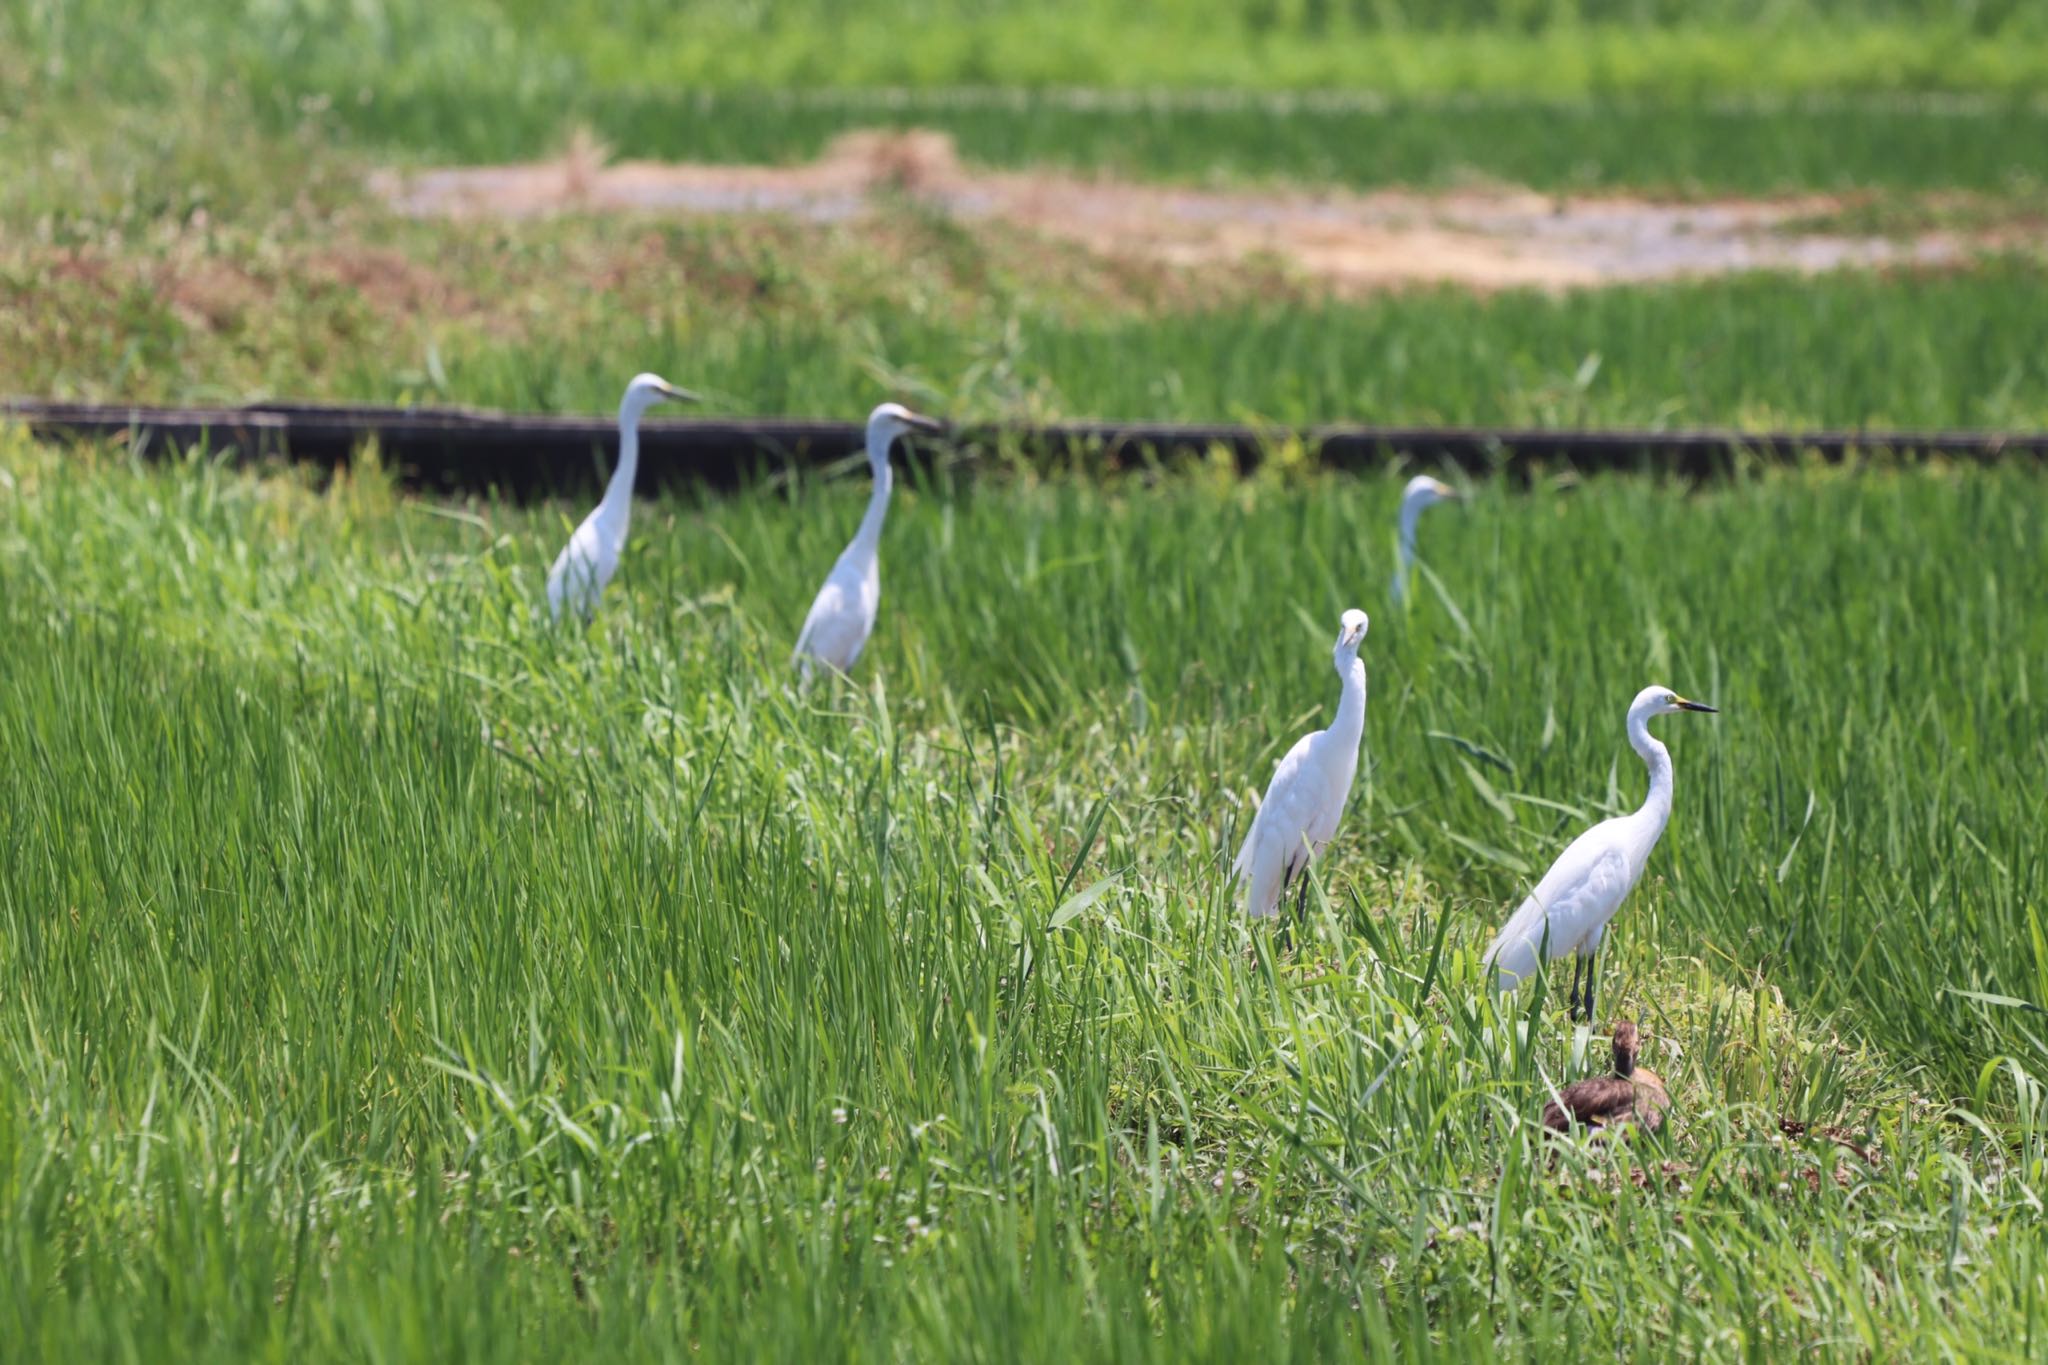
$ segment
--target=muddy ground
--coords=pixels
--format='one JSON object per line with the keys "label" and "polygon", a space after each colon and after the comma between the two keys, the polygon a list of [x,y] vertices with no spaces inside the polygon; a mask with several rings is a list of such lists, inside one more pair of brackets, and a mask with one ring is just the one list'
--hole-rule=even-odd
{"label": "muddy ground", "polygon": [[782,167],[634,162],[608,164],[600,147],[584,138],[553,162],[380,173],[373,186],[394,208],[418,216],[482,217],[618,211],[684,215],[774,214],[823,223],[868,214],[878,196],[905,197],[964,221],[999,220],[1109,254],[1171,266],[1274,260],[1347,294],[1417,283],[1450,283],[1483,290],[1522,286],[1562,289],[1765,269],[1816,271],[1848,266],[1944,265],[2011,243],[2009,232],[1953,229],[1879,236],[1829,229],[1845,201],[1825,196],[1666,202],[1645,198],[1556,196],[1498,187],[1446,191],[1313,192],[1293,189],[1202,189],[1152,185],[1046,171],[990,171],[964,165],[944,134],[916,132],[856,132],[839,138],[815,163]]}

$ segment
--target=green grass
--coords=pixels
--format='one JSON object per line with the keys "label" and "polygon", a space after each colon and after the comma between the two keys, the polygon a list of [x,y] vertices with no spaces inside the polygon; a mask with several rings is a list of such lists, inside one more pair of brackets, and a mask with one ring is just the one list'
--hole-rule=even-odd
{"label": "green grass", "polygon": [[[2041,473],[2034,468],[1774,469],[1708,488],[1567,475],[1432,514],[1422,539],[1434,576],[1408,616],[1385,607],[1395,480],[1318,477],[1278,459],[1253,483],[916,467],[887,529],[883,620],[855,687],[792,695],[787,643],[866,491],[858,476],[641,507],[625,570],[589,633],[536,624],[541,572],[581,508],[403,502],[372,467],[318,492],[293,473],[60,452],[0,433],[0,1338],[10,1359],[1099,1358],[2038,1356],[2048,1308],[2044,877]],[[1732,280],[1561,296],[1416,291],[1341,303],[1270,265],[1167,273],[890,207],[859,229],[766,222],[405,225],[360,204],[366,163],[542,154],[584,124],[625,154],[789,161],[852,125],[944,126],[972,159],[1176,178],[1617,188],[1967,190],[1982,198],[1850,202],[1842,223],[2003,222],[2038,202],[2045,36],[2030,6],[1314,5],[1189,0],[1128,19],[1099,6],[750,7],[0,4],[0,391],[174,402],[281,395],[608,411],[624,372],[658,367],[735,413],[856,414],[889,392],[959,415],[1766,426],[2048,426],[2048,278],[2025,256],[1953,272]],[[1678,816],[1608,944],[1602,1012],[1639,1015],[1681,1108],[1669,1140],[1630,1153],[1550,1155],[1528,1130],[1549,1086],[1600,1064],[1541,991],[1490,1003],[1476,956],[1506,909],[1579,826],[1640,799],[1619,712],[1654,677],[1725,708],[1663,724],[1678,759]],[[1374,612],[1366,766],[1292,952],[1235,915],[1222,871],[1277,754],[1332,707],[1329,637],[1346,605]],[[930,86],[1171,87],[1173,100],[1089,110],[1055,93],[986,105]],[[1389,91],[1387,104],[1206,102],[1209,89]],[[1780,1137],[1780,1118],[1841,1126],[1876,1157]],[[1899,91],[1979,91],[1983,103],[1891,102]]]}
{"label": "green grass", "polygon": [[[372,472],[326,491],[195,462],[141,470],[0,435],[0,763],[11,776],[0,829],[0,1335],[25,1357],[1318,1357],[1364,1353],[1913,1356],[2037,1353],[2047,1278],[2038,1009],[2048,1002],[2040,709],[2048,631],[2037,470],[1788,470],[1695,491],[1627,477],[1491,488],[1423,528],[1435,582],[1405,617],[1383,606],[1395,480],[907,481],[888,525],[882,622],[855,688],[792,696],[785,653],[811,589],[857,517],[861,480],[640,509],[625,571],[588,634],[535,625],[541,573],[575,509],[401,503]],[[1641,797],[1619,712],[1654,677],[1723,706],[1663,723],[1678,767],[1677,818],[1609,941],[1604,1000],[1641,1018],[1682,1106],[1669,1142],[1636,1155],[1547,1157],[1527,1131],[1546,1082],[1590,1067],[1554,1005],[1529,991],[1495,1014],[1475,957],[1515,894],[1582,823]],[[1374,611],[1366,767],[1296,950],[1279,956],[1231,912],[1221,868],[1276,754],[1334,704],[1328,637],[1350,604]],[[1878,1159],[1776,1138],[1779,1116],[1845,1125]]]}
{"label": "green grass", "polygon": [[1912,101],[1688,97],[1668,89],[1640,96],[1485,93],[1474,98],[1397,95],[1386,99],[1148,97],[1084,99],[1019,90],[968,92],[713,91],[665,86],[576,86],[535,93],[515,85],[442,84],[254,96],[238,85],[218,94],[216,76],[194,74],[131,106],[55,94],[16,115],[16,137],[37,153],[0,193],[0,213],[21,222],[51,214],[60,221],[205,203],[214,214],[294,200],[310,145],[327,161],[420,163],[517,160],[555,155],[573,128],[593,130],[618,156],[715,162],[797,163],[815,158],[836,134],[877,126],[943,130],[971,163],[996,167],[1061,167],[1152,181],[1452,187],[1496,182],[1570,192],[1636,190],[1683,196],[1835,191],[1959,191],[2026,199],[2042,187],[2039,147],[2048,144],[2048,105],[2013,97],[1936,106]]}
{"label": "green grass", "polygon": [[710,89],[976,85],[1537,92],[1541,93],[1921,90],[2034,93],[2048,70],[2048,22],[2034,6],[2003,0],[1960,7],[1931,0],[1877,7],[1845,0],[1718,4],[1490,3],[1459,5],[1196,0],[1107,8],[1073,0],[1045,3],[902,0],[851,6],[814,1],[765,7],[732,0],[692,6],[457,0],[442,5],[370,2],[342,9],[295,0],[250,7],[212,0],[139,14],[105,0],[43,5],[11,0],[0,20],[35,76],[63,84],[111,71],[147,81],[203,64],[266,97],[363,90],[513,89],[536,101],[582,86]]}
{"label": "green grass", "polygon": [[[886,100],[775,93],[600,88],[537,101],[517,90],[431,87],[385,95],[367,104],[338,99],[319,119],[352,144],[435,162],[503,161],[551,155],[570,124],[592,128],[621,156],[715,162],[795,162],[813,159],[836,133],[876,126],[945,130],[969,161],[999,167],[1058,166],[1152,180],[1311,183],[1353,187],[1458,186],[1495,181],[1547,190],[1646,190],[1687,195],[1815,191],[1951,189],[2010,195],[2041,185],[2040,147],[2048,144],[2048,104],[1996,100],[1942,111],[1906,103],[1719,102],[1673,98],[1403,98],[1360,105],[1226,100],[1215,105],[1161,98],[1129,105],[995,91],[988,100],[915,92]],[[293,127],[303,116],[293,110],[275,126]]]}
{"label": "green grass", "polygon": [[624,373],[652,367],[709,394],[717,412],[858,415],[886,388],[963,418],[1074,417],[1740,427],[2044,427],[2048,417],[2048,272],[2018,256],[1968,271],[1889,276],[1850,272],[1792,284],[1773,275],[1557,295],[1420,289],[1340,304],[1270,268],[1174,272],[1102,260],[1008,231],[969,230],[905,209],[870,224],[819,229],[768,222],[673,224],[641,219],[465,228],[362,222],[346,228],[286,219],[262,229],[159,231],[139,245],[119,229],[64,246],[0,248],[0,328],[18,340],[0,353],[0,391],[136,401],[236,401],[257,396],[468,403],[520,409],[610,411]]}
{"label": "green grass", "polygon": [[2016,4],[1858,6],[1849,4],[1476,6],[1459,15],[1387,4],[1195,0],[1134,11],[1085,4],[717,5],[312,4],[133,6],[12,0],[0,6],[0,119],[12,153],[0,219],[91,218],[133,203],[137,213],[202,197],[215,217],[296,198],[310,144],[367,161],[444,161],[547,156],[574,127],[593,128],[624,156],[777,161],[806,158],[846,128],[910,123],[949,131],[972,159],[1001,166],[1053,164],[1153,178],[1384,185],[1502,180],[1544,189],[1644,189],[1689,195],[1809,189],[2037,193],[2048,132],[2048,10]]}

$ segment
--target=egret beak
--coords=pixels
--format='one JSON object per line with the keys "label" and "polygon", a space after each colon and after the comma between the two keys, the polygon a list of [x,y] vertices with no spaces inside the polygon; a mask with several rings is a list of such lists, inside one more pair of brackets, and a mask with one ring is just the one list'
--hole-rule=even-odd
{"label": "egret beak", "polygon": [[700,395],[688,390],[666,383],[659,385],[659,392],[663,398],[674,401],[696,403],[704,401]]}
{"label": "egret beak", "polygon": [[1718,708],[1704,703],[1677,697],[1674,704],[1681,710],[1714,714],[1718,714]]}
{"label": "egret beak", "polygon": [[906,413],[902,419],[906,424],[915,429],[933,433],[944,433],[947,429],[946,424],[940,420],[914,413]]}
{"label": "egret beak", "polygon": [[1457,489],[1439,480],[1435,485],[1435,490],[1440,497],[1450,500],[1463,500],[1463,494]]}

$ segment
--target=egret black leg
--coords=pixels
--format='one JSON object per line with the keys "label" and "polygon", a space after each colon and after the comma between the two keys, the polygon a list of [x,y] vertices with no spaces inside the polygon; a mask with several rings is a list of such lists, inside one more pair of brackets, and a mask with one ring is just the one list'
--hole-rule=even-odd
{"label": "egret black leg", "polygon": [[1284,881],[1278,900],[1278,912],[1275,917],[1277,925],[1274,941],[1275,950],[1282,953],[1291,951],[1294,920],[1285,913],[1286,900],[1294,879],[1290,875]]}
{"label": "egret black leg", "polygon": [[1301,885],[1297,905],[1297,916],[1305,925],[1306,917],[1306,902],[1309,885],[1309,880],[1304,869],[1302,873],[1298,874]]}
{"label": "egret black leg", "polygon": [[1574,1020],[1580,1018],[1581,983],[1584,960],[1577,953],[1573,954],[1574,974],[1569,1001],[1571,1016]]}
{"label": "egret black leg", "polygon": [[1587,958],[1587,970],[1585,1000],[1585,1018],[1590,1022],[1595,1016],[1594,993],[1597,959],[1594,955]]}

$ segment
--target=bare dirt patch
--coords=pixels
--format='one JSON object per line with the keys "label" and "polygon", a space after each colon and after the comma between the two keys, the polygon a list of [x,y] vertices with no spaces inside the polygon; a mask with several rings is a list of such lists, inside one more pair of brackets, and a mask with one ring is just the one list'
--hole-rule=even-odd
{"label": "bare dirt patch", "polygon": [[379,174],[373,188],[401,212],[424,217],[482,218],[621,211],[683,215],[774,214],[820,223],[867,216],[878,198],[907,199],[964,221],[1003,221],[1112,255],[1172,266],[1218,265],[1272,258],[1344,292],[1422,283],[1450,283],[1478,289],[1584,287],[1763,269],[1818,271],[1842,266],[1946,265],[1999,242],[1990,234],[1946,229],[1908,235],[1867,235],[1802,227],[1840,217],[1843,201],[1821,196],[1673,203],[1630,197],[1559,197],[1512,189],[1358,193],[1174,188],[1047,172],[994,172],[964,166],[944,133],[915,131],[847,133],[810,165],[781,167],[629,162],[605,165],[602,148],[584,138],[554,162]]}
{"label": "bare dirt patch", "polygon": [[356,244],[337,244],[315,253],[300,267],[310,278],[324,280],[359,294],[376,314],[387,319],[406,319],[423,315],[448,319],[472,317],[484,311],[478,299],[434,270],[393,249]]}
{"label": "bare dirt patch", "polygon": [[329,291],[361,303],[377,318],[396,322],[424,315],[448,320],[469,317],[483,311],[475,297],[426,266],[393,249],[346,241],[266,256],[210,247],[198,242],[174,242],[158,254],[130,257],[84,249],[68,249],[41,266],[52,279],[73,281],[108,295],[139,286],[167,305],[189,325],[222,331],[240,326],[256,311],[277,307],[281,299]]}

